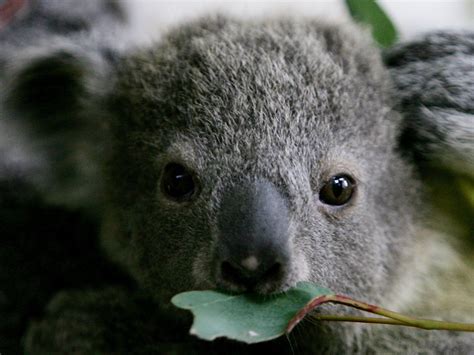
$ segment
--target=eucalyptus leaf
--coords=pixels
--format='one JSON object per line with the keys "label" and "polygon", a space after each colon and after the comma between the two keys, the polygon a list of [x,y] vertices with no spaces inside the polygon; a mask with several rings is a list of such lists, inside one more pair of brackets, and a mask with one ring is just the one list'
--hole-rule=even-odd
{"label": "eucalyptus leaf", "polygon": [[398,37],[396,28],[390,19],[383,10],[377,3],[375,0],[345,0],[347,6],[352,17],[358,22],[369,25],[372,30],[372,34],[375,40],[383,47],[388,47],[394,44]]}
{"label": "eucalyptus leaf", "polygon": [[235,294],[228,294],[215,291],[193,291],[181,293],[173,297],[172,303],[179,308],[190,310],[194,316],[194,321],[190,333],[204,340],[213,340],[219,337],[223,337],[247,343],[254,343],[266,341],[276,338],[284,334],[289,321],[309,302],[316,297],[324,295],[330,295],[335,294],[328,289],[306,282],[300,282],[292,289],[284,293],[275,295]]}

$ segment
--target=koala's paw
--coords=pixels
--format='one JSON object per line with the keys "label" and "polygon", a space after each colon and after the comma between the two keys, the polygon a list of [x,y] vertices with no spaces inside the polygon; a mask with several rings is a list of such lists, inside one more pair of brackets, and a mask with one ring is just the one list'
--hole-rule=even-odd
{"label": "koala's paw", "polygon": [[[47,307],[45,317],[40,321],[31,324],[25,338],[25,353],[32,354],[71,353],[78,354],[96,352],[102,353],[108,349],[108,343],[113,339],[107,339],[108,332],[107,325],[114,322],[114,318],[120,317],[120,312],[125,306],[125,292],[117,289],[109,289],[105,290],[85,292],[81,291],[71,292],[63,292],[56,295]],[[118,313],[114,316],[114,311]]]}
{"label": "koala's paw", "polygon": [[117,288],[108,288],[108,289],[89,291],[72,291],[62,292],[55,296],[46,309],[45,317],[41,320],[30,325],[25,338],[25,353],[30,354],[50,354],[54,353],[73,354],[91,354],[133,352],[154,342],[158,334],[157,327],[158,323],[157,307],[150,301],[145,300],[125,290]]}
{"label": "koala's paw", "polygon": [[47,307],[45,316],[42,320],[31,323],[25,338],[25,354],[109,354],[113,353],[142,354],[183,354],[196,353],[196,344],[188,339],[181,339],[175,324],[160,313],[156,304],[145,296],[117,288],[89,291],[68,291],[57,294]]}

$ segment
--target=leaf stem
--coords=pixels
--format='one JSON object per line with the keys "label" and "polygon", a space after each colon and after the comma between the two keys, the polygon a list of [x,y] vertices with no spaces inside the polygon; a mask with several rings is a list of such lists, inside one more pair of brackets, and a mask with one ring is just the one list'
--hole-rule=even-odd
{"label": "leaf stem", "polygon": [[314,316],[312,318],[319,321],[333,321],[348,322],[371,323],[377,324],[396,325],[400,325],[413,326],[413,325],[401,322],[401,321],[379,317],[364,317],[350,316],[328,315],[320,315]]}
{"label": "leaf stem", "polygon": [[[340,295],[325,295],[314,298],[293,317],[288,324],[286,331],[288,333],[310,312],[322,304],[327,303],[332,303],[341,304],[389,318],[385,324],[410,326],[430,330],[449,330],[474,332],[474,324],[465,323],[449,322],[435,320],[414,318],[373,305],[352,299],[348,297]],[[364,318],[370,320],[365,323],[382,323],[383,319],[373,318]],[[329,320],[336,320],[343,321],[344,316],[327,316],[334,318]],[[345,317],[347,321],[361,321],[355,319],[364,317]],[[319,319],[325,316],[318,316]]]}
{"label": "leaf stem", "polygon": [[[398,325],[411,327],[415,327],[420,328],[416,325],[402,322],[394,319],[377,317],[363,317],[349,316],[327,315],[320,315],[312,317],[316,320],[321,321],[334,321],[351,322],[368,323],[375,324],[394,325]],[[434,321],[430,320],[430,322],[437,322],[440,324],[435,328],[431,328],[434,330],[459,330],[470,331],[472,330],[460,329],[454,329],[453,324],[456,324],[456,327],[461,326],[459,327],[465,328],[466,324],[469,328],[470,324],[460,323],[456,323],[440,321]]]}

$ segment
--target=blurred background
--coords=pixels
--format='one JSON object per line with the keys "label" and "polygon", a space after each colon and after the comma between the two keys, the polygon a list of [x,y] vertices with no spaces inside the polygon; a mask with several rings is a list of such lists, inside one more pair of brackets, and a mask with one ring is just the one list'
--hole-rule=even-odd
{"label": "blurred background", "polygon": [[[187,1],[179,0],[169,1],[147,0],[127,0],[126,4],[131,14],[131,19],[134,29],[145,40],[152,38],[176,23],[205,14],[218,12],[246,18],[255,17],[281,15],[333,18],[340,20],[349,20],[349,15],[343,0],[285,1],[267,1],[244,0],[240,1],[214,0]],[[379,2],[393,21],[398,29],[402,40],[410,38],[417,34],[436,29],[474,29],[474,0],[379,0]]]}

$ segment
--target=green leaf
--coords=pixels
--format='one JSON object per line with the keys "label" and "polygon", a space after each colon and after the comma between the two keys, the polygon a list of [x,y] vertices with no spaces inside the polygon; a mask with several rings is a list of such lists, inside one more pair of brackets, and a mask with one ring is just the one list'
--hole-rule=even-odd
{"label": "green leaf", "polygon": [[175,306],[192,311],[194,315],[194,321],[190,333],[202,339],[211,341],[219,337],[223,337],[247,343],[255,343],[271,340],[291,331],[299,322],[316,308],[325,303],[332,303],[344,305],[384,317],[373,318],[354,316],[319,315],[313,319],[321,321],[334,321],[357,322],[415,327],[426,329],[474,332],[474,324],[416,318],[389,310],[341,295],[337,295],[328,289],[306,282],[300,282],[292,289],[282,294],[266,296],[251,294],[228,294],[216,291],[194,291],[181,293],[173,297],[172,302]]}
{"label": "green leaf", "polygon": [[175,306],[192,311],[194,315],[194,321],[189,333],[206,340],[213,340],[219,337],[225,337],[247,343],[254,343],[266,341],[276,338],[284,334],[289,321],[310,301],[314,298],[323,295],[333,295],[332,291],[307,282],[300,282],[292,289],[282,294],[266,296],[250,294],[239,294],[235,295],[227,294],[216,291],[194,291],[181,293],[173,297],[172,302]]}
{"label": "green leaf", "polygon": [[372,30],[372,34],[375,40],[383,47],[388,47],[394,44],[397,39],[397,30],[392,22],[375,0],[345,0],[347,6],[352,17],[358,22],[369,25]]}

